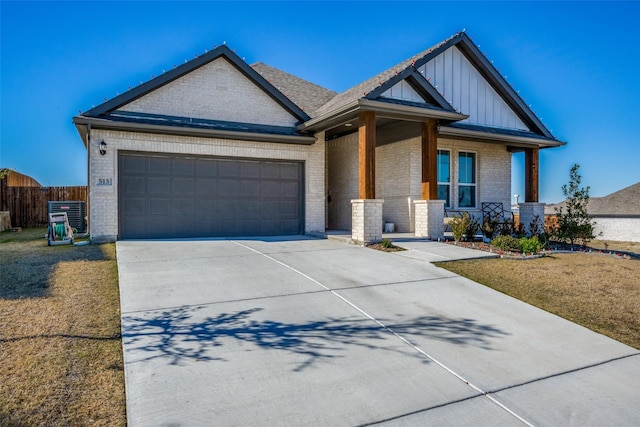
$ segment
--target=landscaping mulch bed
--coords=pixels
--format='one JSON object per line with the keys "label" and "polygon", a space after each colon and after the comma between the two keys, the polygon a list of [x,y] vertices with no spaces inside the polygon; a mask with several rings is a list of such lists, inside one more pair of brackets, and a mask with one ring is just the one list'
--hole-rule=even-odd
{"label": "landscaping mulch bed", "polygon": [[377,250],[385,252],[395,252],[404,251],[407,249],[391,244],[393,243],[386,243],[381,242],[377,243],[372,243],[366,244],[366,247]]}
{"label": "landscaping mulch bed", "polygon": [[[445,243],[466,248],[495,253],[505,258],[522,259],[528,259],[537,258],[554,253],[578,253],[610,256],[628,259],[636,259],[640,260],[640,253],[627,250],[614,249],[619,245],[626,249],[629,243],[607,242],[602,242],[597,245],[570,245],[565,243],[553,242],[538,254],[524,254],[519,252],[503,250],[492,246],[488,243],[482,242],[456,242],[452,240],[446,240]],[[636,245],[631,244],[632,248]]]}

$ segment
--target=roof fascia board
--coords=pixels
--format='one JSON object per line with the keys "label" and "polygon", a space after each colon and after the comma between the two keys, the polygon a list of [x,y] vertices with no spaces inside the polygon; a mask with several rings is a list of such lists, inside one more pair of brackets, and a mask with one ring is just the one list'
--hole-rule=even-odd
{"label": "roof fascia board", "polygon": [[524,144],[529,147],[533,145],[541,148],[556,147],[567,144],[564,142],[553,140],[548,140],[536,138],[531,138],[523,136],[509,135],[494,133],[488,133],[480,131],[456,128],[445,126],[440,126],[439,135],[475,139],[490,140],[495,142],[514,143],[519,143]]}
{"label": "roof fascia board", "polygon": [[100,116],[115,110],[189,73],[221,57],[225,58],[237,69],[248,78],[260,86],[265,92],[270,97],[302,122],[310,118],[306,113],[284,95],[229,48],[225,45],[222,45],[206,53],[140,85],[87,111],[82,115],[89,116]]}
{"label": "roof fascia board", "polygon": [[414,69],[410,76],[406,80],[412,87],[415,90],[422,96],[428,98],[441,108],[447,110],[454,112],[456,111],[446,100],[430,83],[421,73]]}
{"label": "roof fascia board", "polygon": [[389,103],[381,101],[365,99],[357,99],[337,110],[322,115],[300,125],[296,129],[299,131],[309,131],[326,130],[353,119],[361,111],[373,111],[380,114],[381,117],[410,121],[420,121],[426,118],[432,118],[450,121],[459,121],[467,118],[469,116],[452,111],[441,111],[424,108]]}
{"label": "roof fascia board", "polygon": [[306,145],[313,145],[317,139],[313,136],[284,135],[263,133],[236,131],[230,131],[215,129],[207,129],[171,126],[144,123],[126,122],[121,122],[96,118],[80,116],[75,116],[73,121],[77,128],[82,125],[90,125],[92,129],[97,129],[142,132],[143,133],[165,134],[194,137],[220,138],[236,140],[266,142],[291,144]]}
{"label": "roof fascia board", "polygon": [[554,138],[550,131],[546,127],[493,65],[465,33],[461,33],[455,44],[465,56],[487,79],[491,85],[503,98],[507,103],[526,124],[533,128],[532,130],[541,134],[548,138]]}
{"label": "roof fascia board", "polygon": [[358,102],[360,109],[367,111],[374,111],[381,114],[381,117],[396,118],[411,121],[420,121],[426,118],[431,118],[452,121],[465,120],[469,116],[453,111],[441,111],[418,107],[395,104],[374,100],[360,99]]}
{"label": "roof fascia board", "polygon": [[[441,45],[427,53],[425,56],[415,61],[412,65],[407,67],[403,70],[370,92],[366,96],[367,99],[373,99],[377,98],[386,91],[402,80],[410,76],[415,70],[459,41],[460,36],[456,35]],[[444,104],[440,106],[445,109],[448,104],[445,99]],[[439,97],[443,100],[442,96],[438,93]],[[438,92],[433,87],[434,92]],[[426,83],[431,87],[430,83]],[[433,97],[437,100],[438,98]]]}

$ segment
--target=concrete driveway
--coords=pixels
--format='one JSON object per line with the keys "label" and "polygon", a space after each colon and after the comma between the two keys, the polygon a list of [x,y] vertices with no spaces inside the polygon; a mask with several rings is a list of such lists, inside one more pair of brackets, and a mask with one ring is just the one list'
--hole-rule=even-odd
{"label": "concrete driveway", "polygon": [[633,425],[640,419],[640,352],[627,346],[436,267],[427,261],[469,256],[467,251],[453,253],[447,245],[424,241],[407,242],[409,252],[385,253],[328,240],[301,237],[289,239],[162,241],[122,241],[117,243],[121,297],[128,417],[129,426],[268,425],[550,425]]}

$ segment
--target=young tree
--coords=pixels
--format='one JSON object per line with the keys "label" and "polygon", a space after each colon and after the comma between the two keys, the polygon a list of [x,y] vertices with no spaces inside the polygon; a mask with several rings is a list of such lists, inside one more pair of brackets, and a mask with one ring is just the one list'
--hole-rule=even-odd
{"label": "young tree", "polygon": [[587,208],[589,200],[589,191],[590,187],[581,187],[581,177],[579,173],[579,164],[574,164],[570,171],[570,179],[569,184],[562,185],[562,192],[565,197],[566,208],[556,207],[555,209],[557,221],[556,236],[559,241],[568,242],[573,246],[576,241],[586,244],[589,241],[594,238],[594,227],[595,223],[592,218],[588,215]]}

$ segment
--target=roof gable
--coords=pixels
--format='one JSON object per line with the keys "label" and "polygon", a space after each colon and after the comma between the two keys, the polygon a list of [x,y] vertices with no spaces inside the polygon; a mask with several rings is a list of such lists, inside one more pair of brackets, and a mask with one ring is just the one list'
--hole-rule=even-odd
{"label": "roof gable", "polygon": [[[470,124],[509,128],[529,131],[546,138],[555,139],[549,131],[463,31],[417,54],[371,78],[336,96],[318,110],[318,114],[325,114],[358,99],[378,99],[391,96],[396,99],[403,99],[404,93],[398,98],[393,95],[409,86],[416,91],[425,102],[447,110],[455,111],[472,116],[465,120]],[[463,101],[462,91],[469,92],[473,87],[478,88],[478,83],[484,89],[482,114],[478,113],[477,102],[475,110],[471,108],[472,100],[467,95]],[[447,59],[453,64],[455,59],[458,63],[457,67],[452,66],[445,71]],[[468,86],[463,83],[465,76],[470,80]],[[439,65],[442,69],[440,73],[435,73]],[[416,83],[422,90],[416,90]],[[471,82],[473,78],[475,82],[475,87]],[[447,90],[449,84],[452,90]],[[443,83],[438,83],[439,78]],[[448,74],[449,78],[443,78]]]}
{"label": "roof gable", "polygon": [[[276,105],[292,118],[293,123],[308,120],[309,116],[240,58],[225,45],[223,45],[128,91],[82,114],[89,117],[100,117],[118,110],[135,111],[145,102],[148,106],[153,100],[162,103],[162,98],[168,94],[176,95],[176,90],[184,90],[179,86],[186,81],[210,78],[212,73],[219,71],[227,77],[216,76],[225,80],[233,79],[237,81],[244,80],[243,90],[247,89],[260,92],[261,101]],[[200,104],[206,102],[206,94],[200,94]],[[163,111],[159,114],[173,114],[169,111]],[[205,119],[216,119],[216,117],[198,117]],[[224,92],[224,85],[216,85]],[[267,123],[269,124],[282,125],[282,123]],[[223,102],[229,98],[222,96]],[[224,116],[218,119],[225,120]]]}
{"label": "roof gable", "polygon": [[455,45],[447,49],[418,68],[419,73],[426,77],[450,104],[457,110],[470,116],[461,122],[465,123],[504,128],[508,129],[531,130],[520,118],[516,112],[508,105],[502,95],[498,93],[484,76],[481,71],[476,68]]}
{"label": "roof gable", "polygon": [[264,125],[287,126],[294,127],[299,119],[284,108],[253,81],[244,75],[224,57],[220,57],[120,107],[111,114],[124,111],[131,112],[210,120],[232,121]]}

